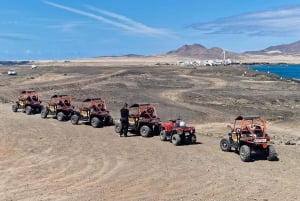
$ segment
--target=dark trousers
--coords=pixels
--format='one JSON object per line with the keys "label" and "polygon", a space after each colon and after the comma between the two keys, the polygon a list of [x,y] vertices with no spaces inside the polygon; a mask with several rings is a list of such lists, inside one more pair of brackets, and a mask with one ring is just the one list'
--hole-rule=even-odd
{"label": "dark trousers", "polygon": [[128,119],[124,118],[121,118],[121,128],[120,135],[123,135],[124,133],[124,136],[127,136],[128,130],[128,126],[129,124]]}

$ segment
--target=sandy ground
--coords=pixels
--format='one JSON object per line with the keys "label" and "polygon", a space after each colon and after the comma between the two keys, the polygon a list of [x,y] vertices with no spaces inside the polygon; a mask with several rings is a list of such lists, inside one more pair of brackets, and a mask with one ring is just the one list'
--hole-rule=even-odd
{"label": "sandy ground", "polygon": [[[0,76],[0,117],[0,200],[153,200],[270,200],[300,200],[300,195],[300,147],[299,143],[300,85],[288,80],[281,80],[275,77],[258,73],[239,67],[205,67],[193,68],[155,65],[151,66],[99,66],[84,64],[63,65],[54,63],[50,66],[45,65],[33,71],[27,67],[17,67],[19,75],[10,77],[4,74]],[[42,119],[39,114],[28,116],[21,112],[13,113],[10,107],[22,89],[34,88],[40,91],[43,100],[47,101],[51,95],[58,93],[72,94],[76,106],[83,98],[99,96],[105,98],[114,118],[119,119],[119,110],[124,101],[131,103],[148,101],[155,104],[162,121],[181,115],[189,125],[195,125],[197,132],[197,144],[177,147],[167,142],[161,142],[158,136],[148,138],[132,135],[127,138],[121,138],[116,135],[113,126],[95,129],[88,125],[73,125],[69,122],[59,122],[53,118]],[[228,133],[228,126],[238,114],[260,114],[268,120],[268,132],[279,155],[279,161],[258,160],[247,163],[242,162],[237,154],[222,152],[219,147],[220,138]],[[292,141],[294,145],[285,145]]]}

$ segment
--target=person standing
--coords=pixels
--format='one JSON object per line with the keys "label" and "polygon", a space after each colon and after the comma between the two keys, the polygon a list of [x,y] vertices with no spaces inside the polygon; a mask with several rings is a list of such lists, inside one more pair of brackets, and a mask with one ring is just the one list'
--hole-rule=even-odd
{"label": "person standing", "polygon": [[129,123],[128,119],[129,115],[128,105],[126,102],[123,107],[120,111],[121,117],[120,122],[121,120],[121,124],[120,137],[124,134],[125,137],[127,137],[128,127]]}

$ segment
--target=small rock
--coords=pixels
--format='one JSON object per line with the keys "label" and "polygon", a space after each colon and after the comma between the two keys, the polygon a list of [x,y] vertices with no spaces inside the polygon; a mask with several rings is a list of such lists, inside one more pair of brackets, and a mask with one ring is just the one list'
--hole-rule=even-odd
{"label": "small rock", "polygon": [[285,142],[285,145],[296,145],[296,143],[289,140]]}

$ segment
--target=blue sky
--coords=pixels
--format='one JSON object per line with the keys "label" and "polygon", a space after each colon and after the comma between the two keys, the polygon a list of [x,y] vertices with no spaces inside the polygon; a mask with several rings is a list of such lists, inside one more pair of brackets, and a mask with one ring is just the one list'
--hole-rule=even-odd
{"label": "blue sky", "polygon": [[80,58],[100,56],[118,56],[128,54],[137,54],[148,55],[162,53],[179,48],[183,45],[198,43],[208,48],[219,47],[229,51],[240,52],[251,50],[259,50],[273,45],[286,44],[300,40],[300,2],[295,0],[275,0],[271,1],[265,0],[253,0],[249,1],[233,0],[126,0],[30,0],[23,1],[18,0],[1,0],[0,15],[0,60],[64,59]]}

